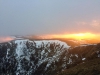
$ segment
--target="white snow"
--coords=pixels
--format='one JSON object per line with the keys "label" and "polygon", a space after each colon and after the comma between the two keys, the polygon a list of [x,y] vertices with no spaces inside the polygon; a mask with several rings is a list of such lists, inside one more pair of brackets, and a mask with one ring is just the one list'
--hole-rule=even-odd
{"label": "white snow", "polygon": [[69,46],[64,42],[57,40],[42,40],[38,41],[33,41],[36,43],[36,47],[38,47],[42,45],[43,43],[46,44],[53,44],[53,43],[57,44],[64,45],[64,47],[68,49],[70,46]]}
{"label": "white snow", "polygon": [[72,59],[70,57],[69,60],[67,64],[71,64],[72,63]]}
{"label": "white snow", "polygon": [[[71,47],[69,46],[64,42],[57,40],[45,40],[31,41],[27,39],[17,39],[16,41],[15,39],[15,44],[17,44],[16,50],[16,54],[17,54],[16,58],[18,62],[17,70],[20,70],[21,69],[20,73],[21,71],[24,72],[24,69],[23,69],[21,64],[20,63],[21,59],[25,58],[26,60],[30,61],[30,56],[31,54],[35,54],[36,51],[34,50],[33,49],[30,53],[29,50],[27,48],[26,44],[27,40],[29,43],[33,43],[33,45],[34,47],[36,43],[36,48],[38,48],[38,49],[42,47],[43,47],[45,48],[41,51],[38,51],[38,55],[39,54],[37,58],[38,58],[38,62],[35,66],[34,63],[35,62],[31,62],[34,66],[35,69],[37,65],[38,67],[44,62],[48,61],[47,66],[46,64],[45,70],[54,62],[59,60],[60,56],[64,51],[69,49]],[[53,51],[50,50],[50,44],[56,44],[56,46],[54,46],[54,52],[52,53],[55,53],[51,56],[48,56],[49,53]],[[69,59],[69,63],[73,62],[71,61],[73,60]],[[65,67],[67,65],[63,64],[62,67]],[[47,51],[45,51],[46,48]],[[18,74],[17,72],[16,75]]]}
{"label": "white snow", "polygon": [[86,58],[82,58],[83,61],[87,59]]}
{"label": "white snow", "polygon": [[78,59],[78,54],[76,54],[75,55]]}

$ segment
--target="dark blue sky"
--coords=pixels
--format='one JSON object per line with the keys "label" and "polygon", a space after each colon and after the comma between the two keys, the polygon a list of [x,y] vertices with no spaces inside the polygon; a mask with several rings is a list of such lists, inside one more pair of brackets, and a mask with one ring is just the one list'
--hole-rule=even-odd
{"label": "dark blue sky", "polygon": [[28,35],[33,34],[37,35],[41,34],[55,34],[72,33],[88,32],[95,33],[100,33],[100,0],[0,0],[0,35]]}

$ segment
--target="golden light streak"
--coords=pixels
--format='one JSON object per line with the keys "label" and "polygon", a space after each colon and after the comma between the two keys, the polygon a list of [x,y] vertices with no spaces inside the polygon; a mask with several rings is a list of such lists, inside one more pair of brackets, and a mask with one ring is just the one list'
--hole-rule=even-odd
{"label": "golden light streak", "polygon": [[78,40],[87,39],[91,39],[96,38],[96,35],[91,33],[78,33],[76,34],[72,34],[64,35],[63,38],[70,38]]}
{"label": "golden light streak", "polygon": [[87,32],[85,33],[78,33],[68,34],[64,34],[52,35],[48,35],[42,36],[48,39],[49,38],[67,38],[79,40],[83,40],[84,38],[84,40],[89,39],[95,39],[100,37],[100,35],[99,34],[95,34]]}

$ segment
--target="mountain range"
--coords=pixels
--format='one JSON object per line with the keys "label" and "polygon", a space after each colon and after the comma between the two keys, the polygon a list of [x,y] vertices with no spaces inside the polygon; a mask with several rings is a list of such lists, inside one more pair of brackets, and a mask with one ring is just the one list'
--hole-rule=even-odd
{"label": "mountain range", "polygon": [[100,43],[85,43],[87,42],[82,40],[80,41],[75,40],[71,40],[53,39],[38,39],[36,40],[32,39],[22,38],[20,39],[16,39],[8,42],[0,43],[0,75],[100,75]]}

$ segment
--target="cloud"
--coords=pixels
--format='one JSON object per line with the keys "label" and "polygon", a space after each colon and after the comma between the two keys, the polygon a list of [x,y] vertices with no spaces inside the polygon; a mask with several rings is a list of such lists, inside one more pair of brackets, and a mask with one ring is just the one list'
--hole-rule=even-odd
{"label": "cloud", "polygon": [[91,26],[96,27],[100,27],[100,21],[98,20],[93,20],[91,24]]}
{"label": "cloud", "polygon": [[0,37],[0,43],[5,42],[7,42],[13,40],[15,39],[12,37],[6,36],[2,36],[4,37]]}
{"label": "cloud", "polygon": [[96,27],[100,26],[100,20],[92,20],[87,22],[85,21],[76,22],[77,25],[82,25],[80,26],[84,25],[83,26],[87,25],[91,26]]}
{"label": "cloud", "polygon": [[81,25],[86,25],[87,23],[83,21],[84,22],[76,22],[76,24],[80,26]]}

